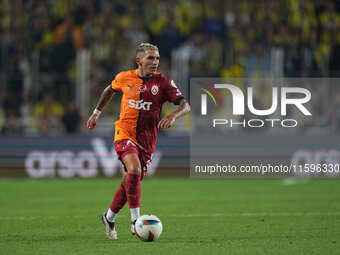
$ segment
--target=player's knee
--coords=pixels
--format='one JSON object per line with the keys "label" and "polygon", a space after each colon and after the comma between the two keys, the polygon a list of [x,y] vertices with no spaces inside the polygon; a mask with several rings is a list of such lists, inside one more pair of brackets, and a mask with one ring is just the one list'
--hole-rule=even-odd
{"label": "player's knee", "polygon": [[128,154],[124,157],[123,161],[127,171],[127,173],[134,174],[140,174],[141,172],[141,165],[137,155],[135,154]]}
{"label": "player's knee", "polygon": [[128,172],[128,173],[132,174],[136,174],[136,175],[141,173],[141,169],[140,166],[136,166],[138,165],[134,166],[131,166],[128,170],[127,168]]}

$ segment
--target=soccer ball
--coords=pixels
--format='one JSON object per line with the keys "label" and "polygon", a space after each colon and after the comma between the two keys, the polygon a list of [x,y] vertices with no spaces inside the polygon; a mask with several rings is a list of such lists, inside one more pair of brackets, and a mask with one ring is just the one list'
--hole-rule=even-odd
{"label": "soccer ball", "polygon": [[144,215],[138,218],[135,224],[135,227],[136,235],[140,240],[148,242],[156,241],[160,236],[163,228],[160,219],[154,215],[148,214],[150,215]]}

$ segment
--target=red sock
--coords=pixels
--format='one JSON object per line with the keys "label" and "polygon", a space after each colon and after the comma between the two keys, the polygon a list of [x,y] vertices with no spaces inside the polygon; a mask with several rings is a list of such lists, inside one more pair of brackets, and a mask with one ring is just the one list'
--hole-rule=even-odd
{"label": "red sock", "polygon": [[127,199],[124,186],[121,184],[117,190],[115,194],[112,202],[110,206],[111,211],[115,212],[113,213],[118,213],[124,206],[127,200]]}
{"label": "red sock", "polygon": [[139,208],[140,206],[141,191],[140,176],[139,174],[130,174],[130,172],[127,176],[126,181],[126,194],[128,203],[130,208]]}

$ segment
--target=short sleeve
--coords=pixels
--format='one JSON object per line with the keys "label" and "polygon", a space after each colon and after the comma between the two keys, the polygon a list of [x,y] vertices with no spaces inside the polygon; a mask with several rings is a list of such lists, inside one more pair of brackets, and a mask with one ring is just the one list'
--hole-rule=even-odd
{"label": "short sleeve", "polygon": [[165,101],[174,102],[172,103],[178,102],[180,98],[184,98],[183,94],[181,92],[178,88],[175,83],[172,79],[166,79],[164,83],[165,83]]}
{"label": "short sleeve", "polygon": [[120,73],[118,74],[117,74],[115,78],[112,82],[111,86],[113,90],[117,91],[121,91],[121,75],[119,75],[122,73]]}

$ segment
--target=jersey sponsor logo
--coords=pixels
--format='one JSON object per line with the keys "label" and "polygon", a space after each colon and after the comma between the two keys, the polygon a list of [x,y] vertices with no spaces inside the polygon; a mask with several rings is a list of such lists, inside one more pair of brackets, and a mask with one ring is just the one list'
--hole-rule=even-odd
{"label": "jersey sponsor logo", "polygon": [[152,106],[152,102],[146,102],[142,100],[138,100],[130,99],[129,102],[129,107],[132,108],[139,110],[141,109],[144,110],[149,111],[150,109],[151,104]]}
{"label": "jersey sponsor logo", "polygon": [[153,85],[151,89],[151,93],[154,95],[158,95],[157,94],[159,90],[159,87],[157,85]]}

